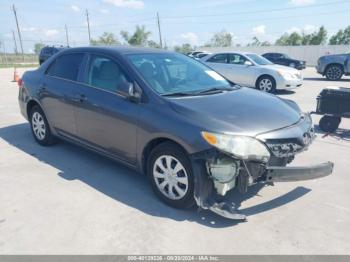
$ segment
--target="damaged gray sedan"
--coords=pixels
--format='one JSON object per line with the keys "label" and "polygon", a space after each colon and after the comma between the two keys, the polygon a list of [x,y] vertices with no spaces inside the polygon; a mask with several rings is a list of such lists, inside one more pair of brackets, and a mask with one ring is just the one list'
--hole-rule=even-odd
{"label": "damaged gray sedan", "polygon": [[52,57],[37,70],[26,72],[20,82],[19,101],[22,114],[29,120],[34,139],[41,145],[52,145],[57,137],[80,145],[118,161],[148,175],[152,187],[159,198],[173,207],[186,208],[196,205],[231,219],[245,219],[244,214],[240,214],[231,203],[225,202],[224,196],[231,190],[238,190],[244,194],[252,184],[314,179],[332,174],[333,164],[328,162],[314,166],[300,167],[287,167],[295,155],[307,149],[315,137],[311,118],[308,114],[302,113],[296,103],[265,93],[236,85],[201,63],[185,56],[168,51],[125,47],[115,48],[68,48]]}

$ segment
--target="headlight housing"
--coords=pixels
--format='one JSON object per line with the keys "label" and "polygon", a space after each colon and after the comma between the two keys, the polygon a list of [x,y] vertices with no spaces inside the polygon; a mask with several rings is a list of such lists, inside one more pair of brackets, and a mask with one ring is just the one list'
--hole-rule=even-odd
{"label": "headlight housing", "polygon": [[234,157],[245,160],[252,160],[264,162],[268,162],[270,157],[270,153],[265,145],[256,139],[251,137],[238,135],[217,134],[203,131],[201,133],[203,138],[211,145],[225,152],[233,155]]}
{"label": "headlight housing", "polygon": [[297,78],[297,76],[293,74],[286,72],[280,71],[282,72],[278,71],[279,74],[284,78],[288,79],[292,79]]}

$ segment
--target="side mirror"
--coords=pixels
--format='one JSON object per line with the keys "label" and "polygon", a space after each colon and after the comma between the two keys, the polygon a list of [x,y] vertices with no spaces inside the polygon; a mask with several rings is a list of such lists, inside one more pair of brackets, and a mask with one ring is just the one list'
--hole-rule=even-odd
{"label": "side mirror", "polygon": [[247,61],[244,62],[244,65],[249,66],[253,66],[253,63],[252,62],[247,60]]}
{"label": "side mirror", "polygon": [[136,82],[132,83],[133,82],[123,81],[119,86],[117,92],[119,95],[123,96],[129,100],[136,103],[140,102],[142,93],[142,91],[141,89]]}

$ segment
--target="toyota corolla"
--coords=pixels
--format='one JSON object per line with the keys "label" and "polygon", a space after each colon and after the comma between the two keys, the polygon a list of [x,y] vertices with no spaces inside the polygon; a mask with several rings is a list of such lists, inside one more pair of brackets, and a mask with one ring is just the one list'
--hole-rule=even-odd
{"label": "toyota corolla", "polygon": [[302,112],[296,103],[272,95],[236,85],[200,62],[177,53],[161,50],[124,47],[115,48],[88,47],[63,50],[46,61],[38,69],[24,73],[19,90],[19,104],[23,116],[29,120],[34,139],[42,146],[52,145],[57,138],[77,144],[113,159],[146,174],[154,191],[159,198],[173,207],[186,208],[195,204],[230,219],[246,219],[224,197],[229,190],[238,190],[245,193],[250,185],[278,181],[291,181],[312,179],[326,176],[332,173],[333,164],[329,162],[307,167],[287,167],[296,154],[307,149],[314,138],[313,126],[310,116]]}

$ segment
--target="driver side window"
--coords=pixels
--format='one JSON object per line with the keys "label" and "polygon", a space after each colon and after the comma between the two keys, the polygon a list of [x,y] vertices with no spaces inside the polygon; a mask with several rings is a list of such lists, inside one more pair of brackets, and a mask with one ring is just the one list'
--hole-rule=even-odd
{"label": "driver side window", "polygon": [[229,64],[241,65],[245,65],[244,64],[247,60],[246,58],[241,55],[237,54],[229,54]]}
{"label": "driver side window", "polygon": [[117,63],[110,59],[106,57],[95,55],[91,55],[90,60],[88,74],[87,78],[85,81],[88,85],[107,91],[115,93],[117,92],[118,88],[122,83],[129,82],[128,79]]}

